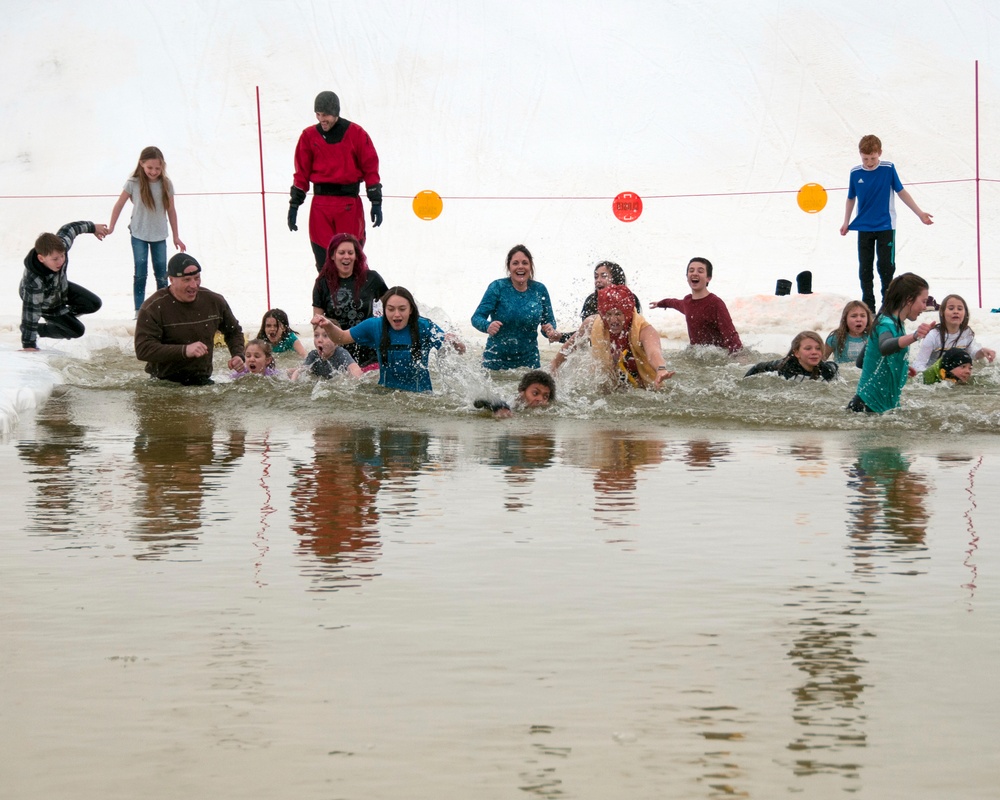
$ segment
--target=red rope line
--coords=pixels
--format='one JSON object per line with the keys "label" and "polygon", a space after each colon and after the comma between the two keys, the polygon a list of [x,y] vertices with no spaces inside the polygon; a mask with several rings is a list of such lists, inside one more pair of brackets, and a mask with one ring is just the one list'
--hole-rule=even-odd
{"label": "red rope line", "polygon": [[[489,195],[474,196],[466,195],[441,195],[443,200],[487,201],[612,201],[615,197],[608,195],[595,196]],[[644,200],[725,197],[760,196],[788,194],[797,194],[799,189],[782,190],[661,194],[638,194]],[[117,198],[118,194],[50,194],[48,195],[0,195],[0,200],[79,199],[108,198]],[[207,192],[176,192],[177,197],[255,196],[263,194],[275,196],[285,196],[286,192],[253,190],[249,191]],[[1000,183],[1000,179],[976,178],[907,182],[907,186],[919,186],[977,182]],[[410,200],[414,195],[384,194],[386,198]],[[835,192],[846,191],[847,187],[826,188],[826,192]]]}

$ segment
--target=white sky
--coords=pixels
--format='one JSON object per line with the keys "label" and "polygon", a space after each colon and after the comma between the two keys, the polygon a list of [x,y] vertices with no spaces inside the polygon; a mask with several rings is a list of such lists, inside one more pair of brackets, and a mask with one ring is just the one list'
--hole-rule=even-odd
{"label": "white sky", "polygon": [[[4,120],[0,151],[0,255],[8,267],[7,291],[0,293],[0,318],[17,317],[20,263],[38,233],[79,218],[104,222],[143,145],[160,145],[177,189],[181,236],[205,267],[205,285],[227,294],[239,316],[253,324],[267,307],[256,97],[259,86],[271,299],[298,321],[307,317],[313,271],[305,226],[293,235],[284,225],[295,140],[312,119],[313,97],[325,88],[341,95],[343,116],[364,126],[379,149],[386,197],[384,226],[369,233],[369,260],[388,282],[410,286],[424,306],[463,326],[512,244],[527,243],[562,319],[572,318],[591,285],[591,265],[603,257],[618,260],[643,301],[684,294],[683,266],[696,253],[713,259],[718,274],[712,288],[725,298],[772,293],[775,280],[811,268],[817,292],[856,293],[855,237],[839,237],[847,179],[861,134],[876,132],[917,201],[936,218],[927,229],[900,203],[898,264],[928,277],[934,295],[957,289],[976,306],[975,61],[980,60],[981,175],[1000,179],[995,44],[1000,27],[995,7],[982,1],[871,3],[759,2],[457,2],[123,2],[22,4],[1,0],[6,36],[0,59]],[[131,317],[131,258],[126,227],[104,243],[82,242],[72,251],[71,278],[104,296],[106,318]],[[997,184],[985,181],[981,187],[985,305],[999,305]],[[619,223],[611,213],[611,197],[626,189],[645,197],[644,215],[632,224]],[[411,197],[426,188],[445,196],[444,214],[432,223],[418,220],[411,210]],[[798,210],[794,192],[809,181],[829,188],[829,206],[816,216]]]}

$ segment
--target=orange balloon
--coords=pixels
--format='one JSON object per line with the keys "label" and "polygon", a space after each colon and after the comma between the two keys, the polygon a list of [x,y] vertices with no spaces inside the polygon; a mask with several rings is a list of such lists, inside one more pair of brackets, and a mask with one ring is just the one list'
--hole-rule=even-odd
{"label": "orange balloon", "polygon": [[804,211],[811,214],[817,213],[823,209],[827,202],[827,192],[821,185],[814,183],[808,183],[801,187],[797,195],[797,202],[800,208]]}
{"label": "orange balloon", "polygon": [[414,197],[412,205],[414,213],[422,220],[429,221],[437,218],[441,213],[443,209],[443,202],[441,197],[435,192],[431,190],[425,190],[420,192]]}

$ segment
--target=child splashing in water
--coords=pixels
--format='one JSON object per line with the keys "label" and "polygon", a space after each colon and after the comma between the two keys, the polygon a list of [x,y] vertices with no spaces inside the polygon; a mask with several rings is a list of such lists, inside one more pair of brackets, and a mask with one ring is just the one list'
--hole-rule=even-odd
{"label": "child splashing in water", "polygon": [[968,384],[972,377],[972,365],[973,359],[967,350],[960,348],[952,348],[945,351],[939,359],[923,371],[923,383],[928,384],[942,383],[957,384]]}
{"label": "child splashing in water", "polygon": [[946,350],[957,348],[967,350],[972,359],[984,359],[992,363],[996,357],[995,351],[984,347],[975,340],[975,333],[969,326],[969,315],[968,306],[962,297],[950,293],[939,305],[939,324],[924,339],[912,366],[918,372],[922,372],[934,362],[941,358]]}
{"label": "child splashing in water", "polygon": [[908,376],[907,348],[932,332],[935,325],[931,322],[921,324],[914,333],[905,333],[904,321],[915,321],[926,308],[928,295],[928,283],[922,278],[912,273],[905,273],[894,278],[886,289],[885,298],[865,348],[863,366],[856,394],[846,408],[855,412],[883,413],[899,406],[901,392]]}
{"label": "child splashing in water", "polygon": [[266,339],[270,344],[274,353],[293,351],[302,357],[306,357],[306,350],[295,331],[291,329],[287,314],[281,309],[275,308],[267,311],[263,317],[260,330],[257,335],[257,339]]}
{"label": "child splashing in water", "polygon": [[396,286],[388,289],[382,297],[383,316],[366,319],[346,330],[321,314],[314,315],[312,324],[325,330],[330,339],[340,345],[356,343],[375,349],[378,357],[379,373],[379,385],[392,389],[414,392],[431,392],[432,387],[428,366],[428,358],[431,349],[447,344],[460,354],[465,352],[465,344],[451,333],[446,333],[429,319],[422,317],[411,293],[403,287]]}
{"label": "child splashing in water", "polygon": [[525,409],[544,408],[555,402],[556,394],[555,380],[546,371],[540,370],[529,370],[521,379],[518,386],[518,394],[511,404],[501,400],[476,399],[473,406],[478,409],[487,409],[498,419],[511,417],[514,411]]}
{"label": "child splashing in water", "polygon": [[823,359],[832,358],[836,363],[854,363],[863,350],[873,322],[873,316],[867,304],[861,301],[850,301],[844,307],[838,328],[829,334],[823,347]]}
{"label": "child splashing in water", "polygon": [[265,339],[252,339],[245,347],[243,369],[232,373],[232,378],[242,378],[250,375],[263,376],[273,376],[279,374],[274,365],[274,360],[270,343]]}
{"label": "child splashing in water", "polygon": [[314,341],[315,349],[309,352],[302,366],[290,372],[292,379],[297,379],[302,375],[308,373],[324,379],[332,378],[335,372],[345,372],[356,378],[362,377],[364,373],[350,353],[344,348],[338,346],[321,326],[315,326],[314,331]]}
{"label": "child splashing in water", "polygon": [[136,316],[144,300],[148,269],[148,258],[152,257],[154,277],[157,289],[167,288],[167,269],[166,242],[169,225],[175,247],[183,253],[187,248],[179,238],[173,186],[167,175],[163,153],[155,145],[142,149],[134,173],[127,179],[122,192],[113,208],[108,229],[109,235],[113,230],[127,200],[132,200],[133,210],[129,225],[134,263],[133,296]]}
{"label": "child splashing in water", "polygon": [[792,341],[788,354],[782,359],[759,363],[749,369],[744,377],[775,371],[780,377],[787,379],[832,381],[838,375],[838,367],[836,363],[823,360],[823,342],[818,333],[811,331],[803,331],[796,335]]}

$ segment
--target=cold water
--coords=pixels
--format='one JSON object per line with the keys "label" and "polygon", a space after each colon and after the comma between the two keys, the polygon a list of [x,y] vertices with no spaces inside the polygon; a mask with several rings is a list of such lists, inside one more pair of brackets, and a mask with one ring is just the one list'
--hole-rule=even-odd
{"label": "cold water", "polygon": [[854,383],[794,385],[766,378],[741,381],[745,366],[713,354],[671,353],[679,376],[661,393],[602,394],[589,389],[582,366],[563,375],[555,408],[499,422],[472,410],[476,394],[511,396],[514,378],[487,379],[465,360],[435,367],[435,396],[388,395],[367,382],[287,383],[261,379],[186,390],[145,380],[127,354],[105,351],[88,361],[53,359],[66,382],[0,445],[5,505],[3,579],[0,583],[0,794],[14,798],[475,798],[910,797],[995,798],[1000,761],[994,742],[1000,599],[997,591],[1000,453],[992,368],[963,393],[938,387],[907,389],[904,412],[871,419],[843,412]]}

